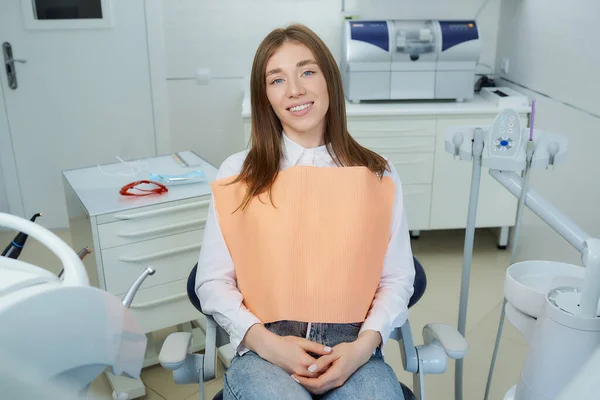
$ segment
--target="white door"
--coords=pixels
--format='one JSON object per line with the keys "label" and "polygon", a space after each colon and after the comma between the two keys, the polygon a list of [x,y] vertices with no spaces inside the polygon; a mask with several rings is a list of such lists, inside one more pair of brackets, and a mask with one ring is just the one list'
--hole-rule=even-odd
{"label": "white door", "polygon": [[9,212],[10,210],[7,194],[7,188],[5,183],[3,174],[2,169],[0,163],[0,212],[5,213]]}
{"label": "white door", "polygon": [[[7,203],[11,205],[11,212],[28,217],[38,212],[45,212],[39,223],[50,228],[68,227],[61,175],[62,170],[118,161],[117,156],[123,159],[156,156],[156,145],[153,118],[144,0],[0,0],[0,86],[6,110],[5,125],[0,114],[0,158],[5,180]],[[27,61],[6,64],[2,53],[11,52],[14,59]]]}
{"label": "white door", "polygon": [[[9,201],[8,186],[6,182],[5,170],[7,170],[8,158],[13,153],[2,150],[11,145],[5,140],[9,138],[8,133],[8,125],[6,117],[5,108],[2,93],[2,87],[0,84],[0,212],[5,212],[3,213],[11,212],[11,207]],[[17,201],[20,201],[20,196],[18,196]],[[9,166],[10,170],[14,169]],[[15,211],[12,213],[16,213],[19,211]],[[0,230],[2,230],[1,226]]]}

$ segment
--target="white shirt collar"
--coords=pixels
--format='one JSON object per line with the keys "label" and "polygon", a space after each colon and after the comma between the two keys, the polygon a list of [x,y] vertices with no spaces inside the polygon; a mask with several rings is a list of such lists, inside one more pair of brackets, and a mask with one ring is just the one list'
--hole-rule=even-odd
{"label": "white shirt collar", "polygon": [[282,131],[283,141],[283,155],[287,162],[292,166],[296,165],[303,155],[313,158],[317,157],[328,164],[334,161],[328,151],[328,145],[324,145],[314,148],[307,149],[302,146],[291,139]]}

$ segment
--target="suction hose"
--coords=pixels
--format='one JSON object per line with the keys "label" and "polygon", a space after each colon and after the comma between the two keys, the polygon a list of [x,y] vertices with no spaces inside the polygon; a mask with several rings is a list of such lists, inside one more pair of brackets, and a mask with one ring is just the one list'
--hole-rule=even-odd
{"label": "suction hose", "polygon": [[[523,214],[529,181],[531,164],[534,148],[534,143],[531,139],[527,141],[526,156],[526,166],[524,171],[523,186],[518,202],[518,207],[517,211],[516,224],[514,232],[511,257],[509,265],[515,264],[516,258],[516,252],[517,250]],[[487,380],[484,400],[488,400],[489,393],[496,360],[504,324],[506,303],[506,299],[504,296],[502,307],[493,354]]]}

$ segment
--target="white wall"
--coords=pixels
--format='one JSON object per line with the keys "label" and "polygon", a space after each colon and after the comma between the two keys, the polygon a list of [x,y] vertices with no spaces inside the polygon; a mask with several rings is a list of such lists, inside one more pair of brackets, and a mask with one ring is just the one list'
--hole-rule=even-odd
{"label": "white wall", "polygon": [[[3,162],[1,154],[0,155],[0,212],[9,212],[10,210],[7,193],[7,187],[5,181],[4,174],[2,166]],[[4,111],[3,89],[0,84],[0,145],[4,145],[2,138],[6,136],[7,132],[7,126],[6,115]]]}
{"label": "white wall", "polygon": [[8,121],[4,100],[3,84],[0,84],[0,212],[5,212],[17,215],[22,216],[23,212],[20,194],[18,191],[18,180],[16,173],[14,162],[14,156],[12,151],[1,151],[7,149],[12,149],[12,142],[10,139]]}
{"label": "white wall", "polygon": [[[596,89],[600,87],[600,77],[596,74],[600,67],[600,42],[593,28],[600,13],[600,3],[595,0],[581,0],[576,7],[570,2],[541,0],[503,0],[500,21],[497,57],[498,66],[504,56],[509,59],[509,72],[501,75],[515,84],[505,83],[536,99],[535,128],[565,134],[569,139],[569,150],[567,162],[551,170],[532,171],[531,185],[592,236],[600,237],[600,164],[597,150],[600,146],[600,100]],[[518,259],[549,259],[580,264],[580,255],[534,215],[528,211],[524,219]]]}
{"label": "white wall", "polygon": [[8,201],[6,190],[6,186],[4,180],[3,172],[0,164],[0,212],[2,212],[6,213],[10,211]]}
{"label": "white wall", "polygon": [[[241,117],[241,104],[255,51],[263,37],[272,29],[293,22],[306,24],[324,39],[339,64],[341,53],[342,0],[233,0],[225,2],[186,0],[177,1],[163,0],[163,12],[168,88],[171,150],[176,151],[187,149],[195,150],[217,166],[229,155],[245,148]],[[344,7],[363,18],[397,18],[472,19],[486,0],[466,0],[451,4],[444,0],[409,1],[405,0],[347,0]],[[495,66],[497,28],[500,0],[489,0],[478,19],[484,45],[480,63]],[[209,67],[212,78],[208,85],[197,85],[194,79],[195,70]],[[489,68],[481,67],[480,72],[489,72]]]}

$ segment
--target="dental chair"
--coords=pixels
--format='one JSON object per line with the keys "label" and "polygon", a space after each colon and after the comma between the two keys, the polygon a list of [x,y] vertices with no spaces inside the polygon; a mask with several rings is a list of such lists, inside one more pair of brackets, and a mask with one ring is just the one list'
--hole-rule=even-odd
{"label": "dental chair", "polygon": [[0,212],[0,226],[22,232],[37,240],[59,259],[64,269],[64,276],[60,278],[43,267],[0,255],[0,386],[2,399],[40,399],[89,400],[91,382],[106,370],[116,375],[138,379],[142,369],[147,343],[146,335],[128,308],[145,278],[155,273],[152,268],[147,268],[134,282],[122,300],[112,294],[90,285],[85,267],[73,249],[48,229],[22,218]]}
{"label": "dental chair", "polygon": [[[468,348],[468,344],[462,335],[454,328],[447,325],[435,323],[429,324],[424,327],[422,332],[424,345],[414,346],[409,322],[407,321],[403,326],[394,330],[390,338],[398,341],[402,357],[403,369],[413,374],[413,383],[414,393],[401,382],[402,389],[406,400],[424,400],[424,374],[440,374],[446,372],[447,358],[460,359],[464,357]],[[165,341],[161,349],[159,360],[163,367],[173,372],[174,381],[178,384],[199,383],[200,390],[199,395],[200,400],[204,400],[204,382],[215,379],[217,362],[217,350],[230,343],[227,333],[216,323],[212,317],[203,313],[199,300],[195,292],[196,264],[189,275],[187,283],[187,291],[190,301],[198,311],[204,314],[206,318],[206,341],[204,354],[193,354],[189,353],[192,343],[192,334],[187,332],[178,332],[170,334]],[[416,304],[425,292],[427,279],[425,272],[418,260],[414,258],[415,271],[414,292],[409,302],[409,308]],[[212,400],[222,400],[223,394],[221,390]]]}

